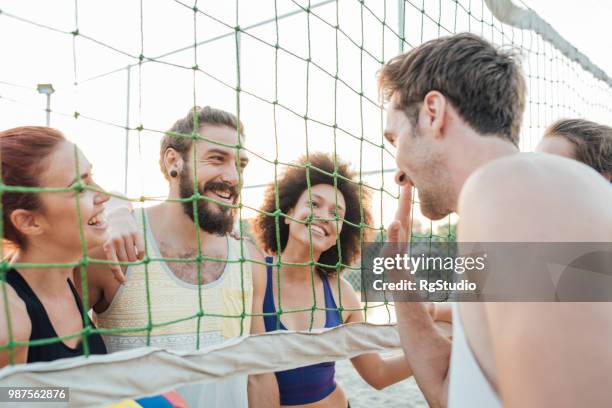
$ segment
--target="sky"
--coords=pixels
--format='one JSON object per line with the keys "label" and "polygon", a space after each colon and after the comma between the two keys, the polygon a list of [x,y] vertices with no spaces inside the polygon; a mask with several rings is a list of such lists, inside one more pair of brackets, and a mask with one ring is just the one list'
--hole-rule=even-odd
{"label": "sky", "polygon": [[[309,151],[336,151],[339,158],[350,162],[372,189],[375,226],[388,225],[395,211],[393,175],[394,161],[390,146],[382,150],[384,119],[377,97],[376,73],[381,63],[400,52],[397,2],[366,1],[363,8],[357,0],[326,1],[308,14],[299,9],[306,1],[276,0],[277,26],[273,0],[233,2],[225,1],[199,3],[196,14],[186,0],[145,2],[121,0],[93,1],[0,0],[0,56],[0,128],[45,123],[45,97],[36,93],[36,83],[53,83],[51,125],[60,129],[82,149],[94,166],[94,178],[106,189],[126,193],[130,197],[164,198],[168,187],[158,167],[160,136],[178,119],[184,116],[193,104],[214,106],[235,113],[239,105],[251,161],[245,173],[244,217],[252,217],[261,203],[261,186],[274,180],[274,161],[290,162]],[[611,124],[612,92],[532,34],[500,26],[476,0],[423,2],[405,3],[405,50],[428,39],[454,31],[474,31],[495,42],[521,48],[529,89],[521,149],[527,151],[535,146],[545,125],[562,116],[581,116]],[[612,5],[593,0],[584,0],[580,3],[534,0],[525,2],[603,69],[612,74],[612,29],[606,17],[612,15]],[[244,31],[237,37],[233,28],[238,24]],[[143,65],[137,65],[140,54],[145,56]],[[208,41],[194,50],[191,44]],[[417,211],[416,219],[427,222]],[[249,28],[263,21],[270,22]],[[168,54],[186,47],[182,52]]]}
{"label": "sky", "polygon": [[612,28],[609,20],[612,15],[612,2],[596,0],[584,0],[579,3],[561,2],[554,0],[529,0],[524,2],[547,21],[563,36],[586,55],[596,64],[610,75],[612,75],[612,56],[609,51],[612,50]]}

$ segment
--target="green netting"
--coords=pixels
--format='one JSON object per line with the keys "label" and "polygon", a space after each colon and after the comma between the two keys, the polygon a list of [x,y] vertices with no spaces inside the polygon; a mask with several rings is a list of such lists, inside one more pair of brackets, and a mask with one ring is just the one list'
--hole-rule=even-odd
{"label": "green netting", "polygon": [[[327,134],[327,149],[337,158],[351,161],[358,171],[356,178],[362,200],[366,191],[372,194],[376,216],[373,225],[365,224],[362,207],[359,225],[362,241],[367,230],[376,232],[378,241],[384,239],[384,226],[390,221],[398,191],[391,178],[395,164],[393,154],[383,142],[384,111],[376,94],[375,73],[386,60],[429,39],[462,31],[472,31],[499,45],[516,47],[522,54],[529,89],[520,149],[532,150],[545,127],[558,117],[582,116],[601,121],[612,112],[612,92],[609,85],[581,67],[538,34],[498,22],[482,0],[397,1],[331,0],[317,2],[288,0],[263,1],[258,7],[236,0],[226,13],[216,5],[172,1],[172,7],[190,14],[192,34],[189,45],[157,54],[148,52],[147,7],[154,7],[141,1],[131,24],[138,27],[136,51],[104,40],[104,35],[91,33],[79,17],[88,5],[74,1],[73,28],[64,29],[23,12],[0,10],[0,21],[71,40],[73,79],[57,85],[58,91],[73,109],[51,109],[53,123],[69,120],[125,136],[124,193],[129,193],[130,150],[135,147],[142,162],[149,138],[164,135],[164,128],[147,126],[144,109],[155,83],[147,78],[148,69],[164,69],[163,80],[180,80],[186,72],[191,78],[191,106],[197,106],[202,99],[215,107],[217,93],[232,93],[234,114],[242,121],[252,107],[268,111],[271,115],[257,118],[271,131],[260,141],[255,135],[243,145],[237,133],[236,144],[226,145],[196,133],[172,136],[204,140],[240,151],[245,151],[267,169],[276,185],[281,169],[295,165],[285,145],[294,142],[299,153],[310,155],[313,145],[322,146],[317,134]],[[198,333],[206,316],[241,320],[241,334],[247,334],[245,319],[251,315],[243,292],[241,313],[237,315],[216,315],[204,309],[202,287],[198,289],[199,308],[191,314],[175,321],[157,321],[152,313],[148,273],[150,262],[196,263],[198,282],[203,283],[201,265],[204,260],[239,264],[243,275],[244,264],[257,262],[245,256],[244,239],[239,259],[220,259],[203,255],[196,203],[200,200],[214,201],[198,193],[194,147],[193,164],[194,195],[176,202],[192,202],[197,233],[198,255],[191,258],[155,258],[146,253],[143,260],[121,265],[145,265],[148,323],[143,327],[115,329],[95,329],[85,320],[83,330],[68,336],[29,342],[14,341],[9,318],[9,341],[0,350],[8,350],[12,364],[12,351],[19,346],[33,346],[82,337],[85,353],[89,355],[88,338],[92,333],[147,332],[150,339],[153,329],[196,318]],[[346,265],[341,254],[337,265],[324,265],[311,257],[309,262],[292,264],[279,257],[274,266],[310,266],[313,303],[297,310],[286,310],[280,302],[280,273],[278,277],[277,314],[311,312],[309,329],[313,329],[314,311],[327,309],[315,301],[314,276],[316,266],[345,268],[344,275],[357,290],[360,286],[359,265]],[[125,122],[112,115],[98,115],[88,104],[88,86],[109,81],[121,84],[125,107]],[[453,215],[440,224],[426,220],[420,213],[417,205],[413,205],[412,236],[415,242],[454,241],[456,220]],[[1,103],[18,106],[26,112],[39,111],[31,101],[34,89],[1,77]],[[270,178],[244,185],[242,198],[235,206],[239,215],[238,233],[243,238],[249,235],[246,219],[260,212],[257,200],[243,200],[249,190],[259,192]],[[80,227],[83,257],[73,264],[12,264],[16,268],[78,267],[81,275],[84,306],[89,303],[85,268],[90,264],[112,264],[108,261],[88,258]],[[80,49],[93,46],[102,59],[110,55],[121,59],[116,68],[80,73],[89,60],[80,58]],[[79,210],[79,192],[94,188],[79,182],[67,189],[49,189],[8,186],[0,182],[0,192],[77,192],[76,205]],[[363,303],[362,309],[367,321],[374,309],[383,308],[388,322],[394,316],[390,302]],[[271,79],[261,89],[258,76],[248,72],[259,63],[272,65]],[[286,217],[309,226],[312,219],[300,222],[279,210],[278,187],[276,191],[277,210],[266,215],[275,218],[279,243],[279,223]],[[233,59],[216,58],[210,51],[215,44],[231,45]],[[143,204],[161,199],[145,193],[144,182],[140,180],[141,194],[128,194],[133,202]],[[304,69],[303,79],[296,73],[289,90],[286,77],[288,65]],[[289,25],[303,29],[300,34],[283,36]],[[321,170],[306,164],[309,195],[311,172]],[[331,88],[330,96],[322,102],[319,91]],[[9,265],[5,259],[0,266],[3,281]],[[336,188],[339,177],[336,161],[332,177]],[[289,133],[287,122],[304,129]],[[266,17],[257,21],[242,9],[249,7],[249,13]],[[344,311],[340,283],[338,309]],[[301,103],[287,94],[304,94]],[[349,223],[337,215],[328,221]],[[199,129],[198,115],[194,115],[194,129]],[[168,32],[173,30],[173,21],[166,21]],[[2,297],[6,299],[6,286],[2,284]],[[322,114],[319,105],[330,106]],[[157,163],[157,156],[146,159]],[[199,335],[196,347],[201,348]]]}

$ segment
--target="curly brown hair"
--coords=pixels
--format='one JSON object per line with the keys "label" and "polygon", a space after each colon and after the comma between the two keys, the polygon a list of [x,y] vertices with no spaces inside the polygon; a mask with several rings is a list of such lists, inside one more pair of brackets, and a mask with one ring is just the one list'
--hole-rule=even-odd
{"label": "curly brown hair", "polygon": [[[335,178],[337,191],[344,196],[346,207],[343,227],[338,237],[340,249],[337,244],[322,253],[316,264],[317,271],[328,276],[335,276],[343,271],[346,265],[353,263],[360,254],[360,233],[364,228],[364,241],[369,235],[369,227],[372,223],[369,192],[358,182],[353,179],[354,174],[350,169],[349,164],[338,159],[334,160],[332,155],[320,152],[301,157],[293,166],[289,167],[278,177],[277,182],[267,186],[261,211],[254,221],[254,232],[260,246],[269,253],[278,254],[279,246],[282,253],[287,244],[289,233],[289,226],[282,221],[280,217],[286,217],[288,212],[296,205],[302,193],[308,189],[308,168],[311,187],[321,184],[327,184],[333,186]],[[277,223],[275,215],[267,215],[275,212],[279,214]],[[277,240],[277,224],[279,230],[280,244]],[[276,188],[278,192],[278,208],[276,204]]]}

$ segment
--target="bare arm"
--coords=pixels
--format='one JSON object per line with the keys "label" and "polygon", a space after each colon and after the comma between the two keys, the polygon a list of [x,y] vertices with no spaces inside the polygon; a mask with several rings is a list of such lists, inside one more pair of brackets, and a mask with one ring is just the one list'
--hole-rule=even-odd
{"label": "bare arm", "polygon": [[398,329],[405,356],[411,367],[415,378],[429,405],[433,407],[445,407],[447,403],[448,374],[451,350],[451,341],[437,330],[426,308],[425,304],[417,302],[396,302],[396,310],[398,322]]}
{"label": "bare arm", "polygon": [[[6,346],[10,340],[17,342],[23,342],[29,340],[31,333],[31,323],[24,303],[10,286],[4,282],[0,282],[0,346]],[[14,347],[12,350],[12,364],[19,364],[27,362],[28,347]],[[0,368],[8,365],[10,361],[9,351],[6,349],[0,352]],[[9,336],[9,332],[8,319],[10,319],[12,336]],[[3,293],[6,289],[6,302]]]}
{"label": "bare arm", "polygon": [[[259,408],[280,407],[280,399],[278,385],[274,373],[264,373],[256,375],[249,375],[248,380],[248,397],[249,407],[254,408]],[[263,313],[263,300],[265,293],[267,279],[265,266],[260,264],[252,263],[253,289],[253,297],[252,314],[255,315]],[[265,333],[264,321],[262,316],[253,316],[251,320],[251,334],[256,334]],[[258,248],[253,244],[249,242],[248,246],[250,258],[264,263],[264,259]]]}
{"label": "bare arm", "polygon": [[499,378],[500,395],[505,407],[513,407],[608,406],[612,397],[611,389],[603,384],[609,383],[609,375],[612,369],[612,352],[609,341],[612,335],[612,310],[611,303],[490,303],[485,306],[492,333],[497,332],[492,341]]}
{"label": "bare arm", "polygon": [[378,353],[367,353],[353,358],[351,362],[362,378],[371,386],[378,390],[382,390],[388,386],[403,380],[411,376],[412,372],[404,355],[403,354],[390,356],[384,358]]}
{"label": "bare arm", "polygon": [[[409,365],[403,354],[383,358],[379,353],[368,353],[354,357],[351,361],[354,367],[363,379],[370,385],[376,389],[379,390],[405,379],[412,375]],[[360,300],[351,285],[345,280],[341,278],[341,286],[342,304],[345,309],[351,310],[349,316],[344,323],[359,322],[364,321]]]}
{"label": "bare arm", "polygon": [[[89,308],[91,308],[98,313],[105,311],[110,304],[118,288],[124,280],[120,281],[117,277],[116,273],[109,265],[103,264],[89,263],[86,272]],[[87,256],[91,259],[107,260],[106,255],[106,251],[101,247],[89,251]],[[82,290],[81,270],[77,267],[74,271],[74,276],[75,286],[82,298],[83,296]],[[127,268],[118,266],[122,276]]]}
{"label": "bare arm", "polygon": [[439,321],[443,322],[452,323],[452,308],[450,303],[431,302],[429,307],[429,311],[431,316],[434,321]]}
{"label": "bare arm", "polygon": [[[399,333],[404,354],[412,370],[414,376],[429,405],[433,407],[445,407],[447,402],[448,374],[451,350],[451,341],[438,331],[428,310],[427,303],[416,302],[395,302]],[[388,229],[388,241],[392,243],[408,242],[409,238],[409,224],[412,198],[411,185],[407,185],[402,187],[396,219]]]}
{"label": "bare arm", "polygon": [[[612,350],[609,341],[612,335],[612,305],[608,303],[530,303],[510,302],[506,303],[486,303],[485,308],[497,374],[499,393],[505,407],[608,406],[612,397],[612,390],[606,386],[612,367]],[[566,180],[555,186],[556,180],[542,180],[527,167],[513,170],[513,177],[502,184],[498,182],[500,176],[508,173],[508,169],[502,167],[497,174],[490,174],[491,179],[475,180],[465,187],[460,202],[461,217],[460,240],[471,242],[547,242],[598,241],[606,239],[592,225],[587,229],[579,222],[567,217],[568,214],[590,214],[585,205],[590,205],[585,193],[566,194],[569,186]],[[517,203],[528,203],[528,208]],[[559,200],[560,190],[564,199]]]}

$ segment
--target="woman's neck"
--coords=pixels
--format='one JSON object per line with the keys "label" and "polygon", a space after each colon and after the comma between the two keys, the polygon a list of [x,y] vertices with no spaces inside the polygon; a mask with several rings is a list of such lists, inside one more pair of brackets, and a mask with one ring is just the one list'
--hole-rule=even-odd
{"label": "woman's neck", "polygon": [[[45,267],[26,267],[18,267],[19,272],[27,281],[29,286],[37,293],[46,293],[51,294],[64,292],[66,289],[66,280],[73,277],[73,271],[74,267],[59,266]],[[30,264],[34,265],[45,264],[58,264],[73,263],[77,260],[60,259],[56,256],[51,256],[46,252],[31,247],[26,250],[18,250],[11,258],[11,265],[18,264]]]}
{"label": "woman's neck", "polygon": [[[281,268],[283,276],[282,279],[287,279],[293,282],[309,282],[311,279],[311,260],[318,261],[321,254],[313,249],[311,258],[310,246],[294,240],[290,237],[286,247],[285,248],[280,257],[282,263]],[[299,265],[292,265],[294,264],[301,264]]]}

